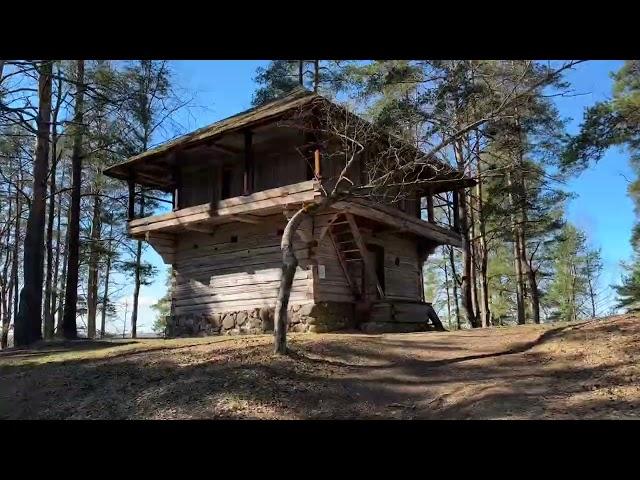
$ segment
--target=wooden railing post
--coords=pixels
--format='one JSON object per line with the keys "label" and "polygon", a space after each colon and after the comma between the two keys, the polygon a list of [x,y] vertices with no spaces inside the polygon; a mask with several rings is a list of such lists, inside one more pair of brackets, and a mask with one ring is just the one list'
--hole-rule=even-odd
{"label": "wooden railing post", "polygon": [[433,197],[431,193],[432,192],[427,192],[426,200],[427,206],[427,216],[428,222],[433,223],[435,222],[434,214]]}
{"label": "wooden railing post", "polygon": [[252,133],[250,130],[245,130],[244,135],[244,195],[249,195],[254,192],[254,160],[253,156]]}
{"label": "wooden railing post", "polygon": [[317,180],[321,180],[321,159],[320,152],[319,148],[316,148],[314,152],[314,175]]}
{"label": "wooden railing post", "polygon": [[135,217],[135,184],[133,178],[133,174],[131,171],[127,181],[128,185],[128,220],[133,220]]}
{"label": "wooden railing post", "polygon": [[460,232],[460,222],[459,201],[459,196],[461,193],[464,194],[464,191],[455,190],[452,192],[453,196],[453,228],[456,232]]}
{"label": "wooden railing post", "polygon": [[172,170],[173,184],[172,198],[173,208],[174,211],[180,209],[180,196],[181,182],[180,171],[178,167],[174,166]]}

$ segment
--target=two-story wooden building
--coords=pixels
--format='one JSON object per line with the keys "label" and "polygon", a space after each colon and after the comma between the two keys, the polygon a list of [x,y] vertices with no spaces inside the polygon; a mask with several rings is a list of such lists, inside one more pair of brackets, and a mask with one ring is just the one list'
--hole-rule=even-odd
{"label": "two-story wooden building", "polygon": [[[133,238],[146,240],[173,269],[172,300],[169,333],[173,335],[256,333],[273,329],[273,314],[281,273],[280,240],[289,215],[303,204],[318,201],[345,166],[341,156],[309,146],[314,132],[296,126],[295,119],[313,118],[317,129],[324,119],[313,116],[319,105],[325,105],[347,117],[353,114],[319,95],[299,89],[283,98],[226,119],[162,145],[105,170],[106,175],[128,181],[130,196],[128,231]],[[472,183],[460,173],[439,163],[431,182],[422,183],[419,195],[391,204],[366,198],[345,198],[303,223],[297,234],[295,248],[299,262],[290,297],[288,330],[321,332],[358,326],[367,332],[427,330],[429,306],[423,297],[422,264],[438,244],[460,245],[461,237],[455,228],[446,228],[433,222],[433,197],[448,191],[456,192]],[[154,189],[172,194],[173,212],[134,219],[135,190]],[[355,183],[366,177],[365,166],[356,162],[350,177]],[[427,221],[421,218],[421,199],[428,212]]]}

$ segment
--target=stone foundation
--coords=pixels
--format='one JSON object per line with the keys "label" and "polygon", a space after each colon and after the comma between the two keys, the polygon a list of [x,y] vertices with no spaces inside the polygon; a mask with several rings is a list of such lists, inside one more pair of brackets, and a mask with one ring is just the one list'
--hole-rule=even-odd
{"label": "stone foundation", "polygon": [[[257,334],[273,332],[273,325],[274,307],[211,314],[188,314],[170,317],[167,323],[167,335],[171,337],[192,336],[228,335]],[[315,304],[293,305],[288,308],[288,332],[303,332],[322,333],[354,327],[354,305],[349,303],[322,302]]]}

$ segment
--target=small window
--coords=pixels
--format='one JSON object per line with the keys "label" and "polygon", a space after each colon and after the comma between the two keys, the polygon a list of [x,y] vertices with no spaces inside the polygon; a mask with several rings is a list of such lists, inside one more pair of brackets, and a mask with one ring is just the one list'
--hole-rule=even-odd
{"label": "small window", "polygon": [[230,242],[233,243],[237,243],[238,241],[238,236],[236,235],[232,235],[234,236],[231,236]]}
{"label": "small window", "polygon": [[195,243],[193,246],[194,249],[197,249],[198,247],[197,243],[196,245]]}
{"label": "small window", "polygon": [[395,262],[394,262],[396,266],[399,266],[400,265],[400,261],[399,257],[396,257],[395,260]]}
{"label": "small window", "polygon": [[222,172],[221,185],[221,199],[226,199],[231,197],[232,170],[229,168],[223,168]]}

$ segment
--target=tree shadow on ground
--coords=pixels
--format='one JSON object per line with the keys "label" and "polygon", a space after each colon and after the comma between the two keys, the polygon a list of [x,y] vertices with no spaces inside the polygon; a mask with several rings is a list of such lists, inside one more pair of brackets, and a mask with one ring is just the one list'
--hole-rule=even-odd
{"label": "tree shadow on ground", "polygon": [[[416,341],[408,335],[406,343],[396,337],[347,338],[336,336],[320,342],[310,337],[292,341],[292,355],[288,357],[273,356],[270,338],[258,338],[240,346],[230,344],[222,348],[214,344],[179,350],[136,353],[109,360],[37,366],[8,366],[3,372],[4,379],[0,384],[0,418],[87,418],[91,419],[180,418],[438,419],[443,418],[632,418],[639,404],[637,396],[615,396],[607,389],[636,387],[633,379],[617,371],[626,365],[622,362],[590,366],[579,363],[577,354],[567,354],[558,361],[535,349],[547,342],[584,334],[563,328],[547,331],[527,342],[517,342],[499,351],[485,352],[481,345],[474,346],[480,353],[468,353],[475,348],[462,341],[459,355],[452,351],[438,352],[432,348],[444,340],[434,337]],[[447,354],[451,358],[437,359],[438,354]],[[454,348],[454,340],[446,339],[449,347]]]}
{"label": "tree shadow on ground", "polygon": [[14,347],[0,351],[0,358],[21,358],[45,356],[51,354],[72,351],[88,351],[97,350],[138,343],[136,340],[124,340],[110,341],[96,340],[81,339],[77,340],[65,340],[43,341],[26,348]]}

